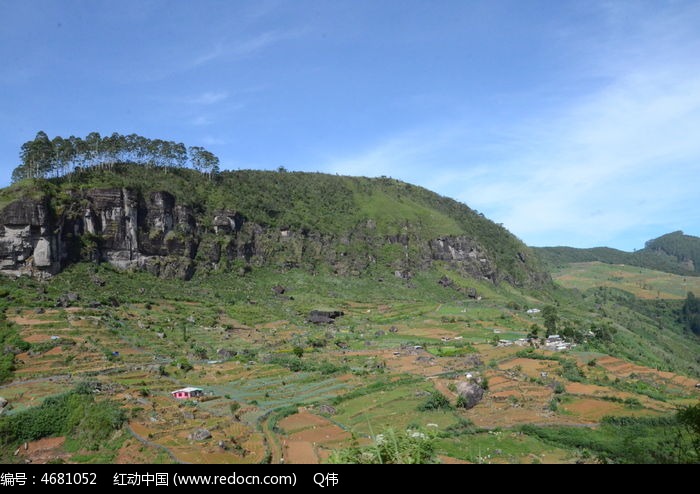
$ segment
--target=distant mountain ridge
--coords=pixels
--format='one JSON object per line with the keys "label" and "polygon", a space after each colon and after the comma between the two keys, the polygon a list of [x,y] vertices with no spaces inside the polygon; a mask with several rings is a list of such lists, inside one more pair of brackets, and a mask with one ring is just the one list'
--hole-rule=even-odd
{"label": "distant mountain ridge", "polygon": [[646,242],[643,249],[633,252],[628,252],[606,247],[600,247],[585,249],[560,246],[556,247],[537,247],[533,249],[548,266],[553,267],[576,262],[590,262],[597,261],[609,264],[624,264],[682,275],[691,276],[700,276],[700,237],[686,235],[681,231],[675,231]]}

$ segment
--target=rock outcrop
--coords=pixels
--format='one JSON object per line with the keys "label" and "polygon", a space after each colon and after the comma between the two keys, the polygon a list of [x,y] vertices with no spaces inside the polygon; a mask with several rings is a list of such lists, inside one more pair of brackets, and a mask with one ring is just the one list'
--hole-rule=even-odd
{"label": "rock outcrop", "polygon": [[[358,275],[377,265],[410,284],[414,274],[438,262],[464,275],[496,283],[504,280],[516,284],[513,272],[525,273],[532,280],[541,273],[531,268],[524,254],[511,254],[509,262],[518,269],[497,264],[498,255],[473,238],[462,235],[425,238],[423,226],[406,221],[381,231],[373,219],[362,218],[342,229],[322,229],[316,232],[311,228],[251,221],[240,211],[210,206],[204,202],[179,200],[169,191],[141,191],[134,188],[83,188],[66,186],[57,194],[36,194],[11,201],[0,209],[0,273],[16,276],[24,274],[40,278],[50,277],[71,263],[84,261],[107,262],[121,269],[145,270],[159,277],[189,279],[197,271],[235,270],[243,275],[255,266],[270,266],[281,269],[302,268],[313,270],[329,270],[338,275]],[[335,317],[317,315],[318,323],[327,323]],[[281,296],[286,289],[280,286],[273,289]],[[448,287],[452,282],[446,277],[441,282]],[[324,215],[323,211],[306,213],[313,219],[313,214]],[[524,276],[519,276],[517,283],[527,282]]]}
{"label": "rock outcrop", "polygon": [[156,192],[145,198],[130,189],[94,189],[74,194],[72,202],[60,212],[50,209],[47,199],[21,198],[4,207],[0,213],[0,272],[12,275],[27,274],[43,278],[55,274],[68,263],[81,260],[104,261],[123,269],[143,269],[164,277],[190,278],[194,270],[194,259],[199,241],[197,222],[189,208],[176,204],[175,198],[167,192]]}
{"label": "rock outcrop", "polygon": [[34,275],[38,277],[45,277],[57,273],[60,269],[60,261],[57,255],[56,235],[53,230],[54,226],[46,199],[20,198],[4,207],[0,212],[0,270],[12,274],[20,274],[25,273]]}
{"label": "rock outcrop", "polygon": [[482,400],[484,393],[483,388],[478,384],[471,382],[459,382],[456,386],[457,393],[460,398],[465,409],[471,409]]}

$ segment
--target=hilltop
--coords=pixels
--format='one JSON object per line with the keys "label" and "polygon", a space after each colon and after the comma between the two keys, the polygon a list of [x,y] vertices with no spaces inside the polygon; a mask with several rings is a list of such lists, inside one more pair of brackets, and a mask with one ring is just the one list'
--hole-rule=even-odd
{"label": "hilltop", "polygon": [[435,264],[444,264],[461,273],[495,283],[506,282],[515,286],[538,286],[549,282],[546,272],[533,252],[511,233],[463,204],[416,186],[388,178],[371,179],[284,171],[227,171],[213,174],[180,167],[153,167],[120,163],[104,167],[91,167],[50,179],[25,179],[0,192],[1,269],[11,274],[28,273],[43,276],[56,274],[67,265],[82,261],[105,261],[122,268],[145,270],[162,277],[190,279],[195,272],[246,270],[256,266],[272,266],[283,269],[298,267],[314,272],[329,272],[344,275],[380,276],[395,275],[406,279]]}
{"label": "hilltop", "polygon": [[543,247],[533,248],[545,263],[552,267],[561,267],[570,263],[591,262],[596,261],[608,264],[623,264],[688,276],[700,276],[700,237],[686,235],[681,231],[676,231],[648,241],[643,249],[632,252],[627,252],[607,247],[602,247],[583,249],[568,247]]}

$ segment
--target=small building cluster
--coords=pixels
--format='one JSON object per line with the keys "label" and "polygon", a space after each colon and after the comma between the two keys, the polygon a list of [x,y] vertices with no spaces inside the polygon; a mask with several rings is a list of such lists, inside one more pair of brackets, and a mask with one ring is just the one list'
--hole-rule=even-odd
{"label": "small building cluster", "polygon": [[178,399],[187,399],[198,398],[203,396],[203,389],[194,387],[188,387],[180,389],[171,392],[172,397]]}
{"label": "small building cluster", "polygon": [[[566,341],[559,335],[550,335],[544,340],[543,347],[544,349],[552,351],[565,351],[570,349],[576,345]],[[500,347],[518,346],[522,347],[531,346],[539,347],[539,340],[536,338],[520,338],[515,340],[499,339],[497,346]]]}
{"label": "small building cluster", "polygon": [[566,342],[563,338],[558,335],[551,335],[547,337],[544,345],[545,349],[555,351],[562,351],[569,350],[573,345],[572,343]]}

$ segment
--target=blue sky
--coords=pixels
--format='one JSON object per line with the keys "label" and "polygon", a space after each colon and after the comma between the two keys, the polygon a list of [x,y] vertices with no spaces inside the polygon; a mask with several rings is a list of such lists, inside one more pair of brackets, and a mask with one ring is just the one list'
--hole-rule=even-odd
{"label": "blue sky", "polygon": [[223,168],[287,169],[371,176],[385,175],[414,183],[459,200],[505,226],[530,245],[610,246],[627,250],[643,247],[644,240],[678,229],[700,236],[700,209],[697,205],[700,159],[700,1],[506,1],[429,1],[291,0],[285,1],[137,0],[0,0],[0,185],[8,185],[21,145],[42,129],[51,136],[128,133],[204,146],[220,157]]}

